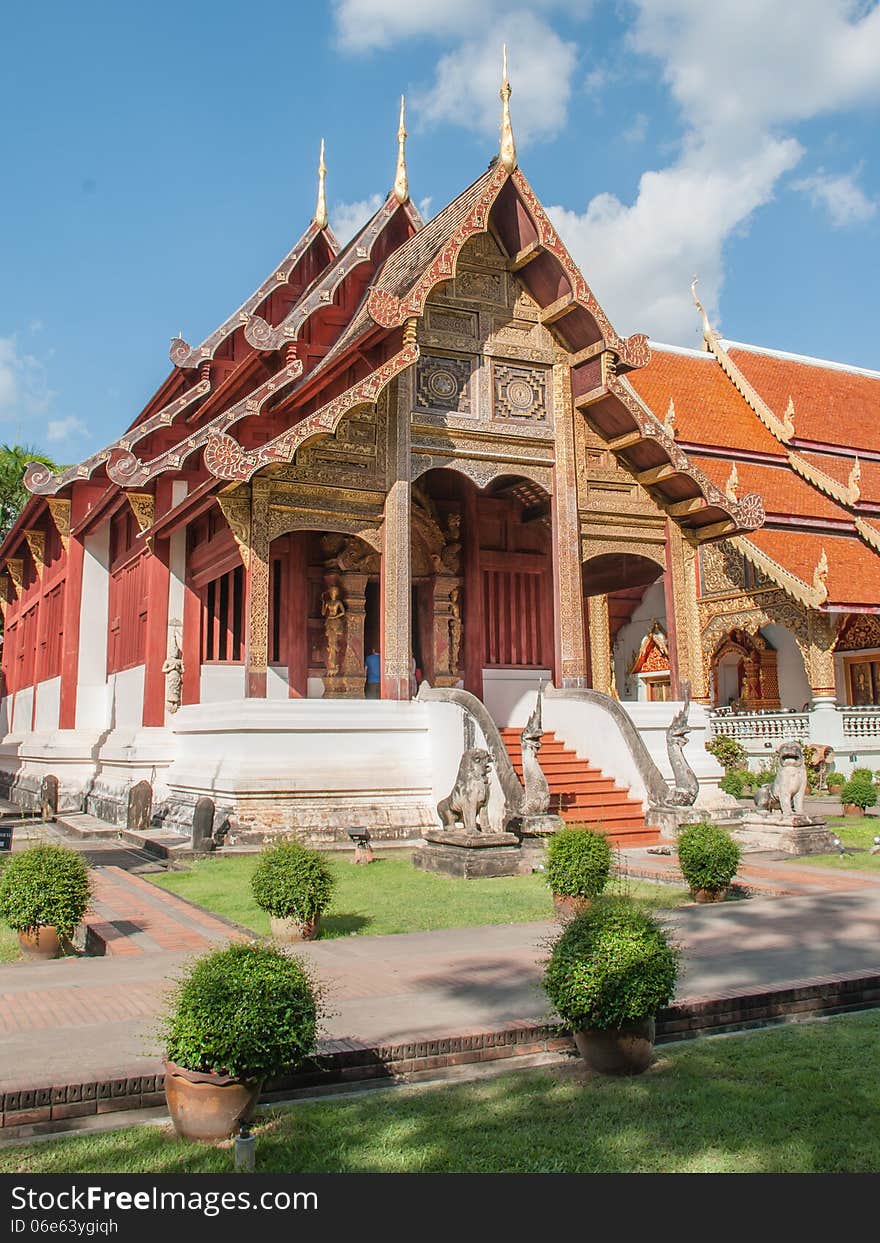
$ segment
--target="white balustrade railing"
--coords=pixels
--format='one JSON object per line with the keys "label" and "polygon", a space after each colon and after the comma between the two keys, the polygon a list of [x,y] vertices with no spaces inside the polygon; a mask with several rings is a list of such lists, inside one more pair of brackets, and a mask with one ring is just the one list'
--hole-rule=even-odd
{"label": "white balustrade railing", "polygon": [[880,740],[880,708],[873,706],[866,707],[850,707],[839,709],[842,719],[844,735],[849,738],[857,738]]}
{"label": "white balustrade railing", "polygon": [[790,738],[805,741],[809,736],[809,714],[802,712],[766,712],[738,713],[710,712],[708,716],[709,730],[712,737],[725,736],[740,740],[779,741]]}

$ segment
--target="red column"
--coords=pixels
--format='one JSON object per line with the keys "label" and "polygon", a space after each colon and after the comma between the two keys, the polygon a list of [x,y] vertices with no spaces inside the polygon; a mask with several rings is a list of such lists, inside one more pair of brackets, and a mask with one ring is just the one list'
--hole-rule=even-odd
{"label": "red column", "polygon": [[287,640],[289,697],[295,698],[307,696],[308,662],[308,590],[306,556],[306,532],[292,532],[288,538],[289,551],[286,566],[285,609],[287,621]]}
{"label": "red column", "polygon": [[665,549],[666,569],[664,575],[664,591],[670,671],[670,695],[673,700],[678,700],[680,696],[678,651],[677,642],[677,633],[670,539],[670,522],[667,518],[667,535]]}
{"label": "red column", "polygon": [[480,544],[477,490],[473,485],[466,485],[464,492],[463,542],[464,546],[463,625],[462,651],[464,658],[464,687],[481,699],[483,692],[484,626],[482,580],[480,561]]}
{"label": "red column", "polygon": [[164,725],[165,713],[165,678],[162,667],[167,655],[168,644],[169,540],[156,540],[152,554],[148,554],[147,575],[147,592],[148,606],[146,627],[143,717],[143,725],[156,727]]}

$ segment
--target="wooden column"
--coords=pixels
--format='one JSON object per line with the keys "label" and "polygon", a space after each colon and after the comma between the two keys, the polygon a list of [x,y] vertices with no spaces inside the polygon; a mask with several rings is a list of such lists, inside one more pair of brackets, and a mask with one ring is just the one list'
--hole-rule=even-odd
{"label": "wooden column", "polygon": [[463,567],[464,573],[463,598],[460,602],[463,624],[463,636],[458,666],[463,669],[465,689],[482,699],[483,691],[484,625],[482,571],[480,561],[480,539],[478,505],[478,495],[474,485],[465,485],[463,531]]}
{"label": "wooden column", "polygon": [[385,502],[380,586],[381,614],[382,698],[408,700],[411,696],[411,542],[410,522],[411,486],[411,420],[413,385],[413,372],[411,368],[399,376],[391,396],[388,424],[387,458],[389,487]]}
{"label": "wooden column", "polygon": [[250,549],[246,574],[246,590],[245,693],[247,698],[266,698],[267,689],[269,602],[269,499],[270,483],[268,479],[255,477],[251,485]]}
{"label": "wooden column", "polygon": [[169,552],[168,539],[155,541],[147,566],[147,597],[149,604],[146,619],[143,725],[147,727],[162,727],[165,719],[165,678],[162,667],[168,653],[168,634]]}
{"label": "wooden column", "polygon": [[285,594],[285,604],[287,624],[288,678],[289,698],[306,697],[308,673],[308,589],[306,555],[306,532],[298,531],[290,534],[288,538],[289,551],[287,561],[287,586]]}
{"label": "wooden column", "polygon": [[671,541],[673,537],[670,529],[671,524],[667,518],[667,536],[665,549],[666,559],[666,569],[663,576],[664,598],[666,614],[666,624],[670,673],[670,696],[673,701],[681,698],[680,689],[678,638],[679,629],[673,585]]}
{"label": "wooden column", "polygon": [[607,595],[589,596],[587,602],[592,678],[593,689],[608,694],[611,688],[611,654],[608,603]]}
{"label": "wooden column", "polygon": [[556,461],[552,502],[553,596],[555,675],[557,684],[563,687],[576,688],[588,687],[587,648],[582,602],[583,592],[575,449],[574,420],[571,392],[570,368],[567,363],[556,363],[553,368],[554,422],[556,437]]}

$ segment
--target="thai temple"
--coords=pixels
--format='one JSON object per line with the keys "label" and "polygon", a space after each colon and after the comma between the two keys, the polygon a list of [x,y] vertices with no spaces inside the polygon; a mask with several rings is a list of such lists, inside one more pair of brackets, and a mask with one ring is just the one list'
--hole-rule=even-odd
{"label": "thai temple", "polygon": [[211,797],[244,842],[291,829],[313,840],[332,840],[363,824],[377,837],[411,838],[437,823],[436,801],[449,791],[464,747],[482,739],[517,750],[518,733],[544,686],[545,770],[565,819],[600,824],[618,841],[652,841],[651,807],[670,774],[664,734],[689,685],[693,700],[688,755],[708,801],[722,772],[703,745],[715,733],[737,736],[756,764],[787,737],[830,744],[843,771],[880,751],[880,373],[723,340],[693,294],[704,340],[700,351],[618,334],[518,164],[504,74],[500,152],[474,181],[426,224],[409,196],[402,107],[396,173],[386,200],[344,248],[328,225],[322,145],[317,206],[310,224],[261,285],[202,342],[171,341],[169,374],[115,442],[58,474],[32,463],[25,477],[31,497],[0,549],[3,622],[0,788],[19,803],[34,805],[46,775],[58,778],[61,806],[124,825],[130,788],[149,781],[156,815],[184,837],[198,798]]}

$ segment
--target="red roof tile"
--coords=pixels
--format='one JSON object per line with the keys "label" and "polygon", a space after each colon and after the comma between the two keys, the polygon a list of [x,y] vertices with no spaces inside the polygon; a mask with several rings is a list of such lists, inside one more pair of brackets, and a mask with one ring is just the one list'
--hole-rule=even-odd
{"label": "red roof tile", "polygon": [[[843,507],[796,474],[783,458],[784,465],[772,466],[740,461],[736,463],[738,479],[737,492],[740,497],[750,492],[757,492],[762,496],[767,516],[780,515],[836,521],[851,521],[851,514]],[[720,487],[725,488],[731,472],[732,461],[690,453],[690,460],[707,474]]]}
{"label": "red roof tile", "polygon": [[855,532],[850,536],[787,530],[771,530],[763,529],[748,534],[745,538],[782,566],[807,584],[812,586],[814,573],[824,548],[828,561],[828,606],[876,606],[880,596],[880,556],[865,545]]}
{"label": "red roof tile", "polygon": [[749,449],[783,456],[785,450],[763,425],[727,377],[711,354],[682,353],[651,344],[652,358],[647,367],[627,374],[627,378],[658,419],[664,422],[671,397],[674,401],[676,438],[682,441],[733,449]]}
{"label": "red roof tile", "polygon": [[820,362],[800,361],[733,345],[724,345],[730,357],[774,413],[782,419],[791,396],[794,407],[795,439],[852,447],[880,450],[880,377],[825,365]]}

